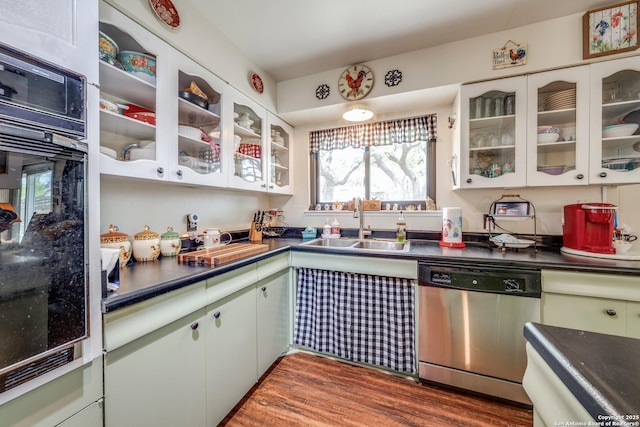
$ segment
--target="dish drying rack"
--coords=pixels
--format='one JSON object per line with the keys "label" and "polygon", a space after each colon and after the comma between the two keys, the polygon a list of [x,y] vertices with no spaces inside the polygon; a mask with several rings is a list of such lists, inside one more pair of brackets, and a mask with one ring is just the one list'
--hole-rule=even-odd
{"label": "dish drying rack", "polygon": [[[535,206],[530,202],[522,198],[517,194],[505,194],[490,204],[489,213],[484,216],[485,227],[489,232],[489,244],[494,243],[499,247],[503,253],[507,248],[518,249],[528,247],[532,245],[535,252],[537,252],[537,226]],[[518,235],[496,224],[496,220],[500,221],[505,220],[509,221],[520,220],[526,220],[533,219],[533,241],[518,239],[519,243],[507,242],[497,242],[493,241],[496,228],[513,235]]]}
{"label": "dish drying rack", "polygon": [[[262,231],[263,235],[269,237],[281,237],[289,227],[285,220],[284,212],[279,210],[275,212],[271,211],[266,211],[265,214]],[[265,224],[273,224],[269,226]],[[275,222],[275,226],[273,225]]]}

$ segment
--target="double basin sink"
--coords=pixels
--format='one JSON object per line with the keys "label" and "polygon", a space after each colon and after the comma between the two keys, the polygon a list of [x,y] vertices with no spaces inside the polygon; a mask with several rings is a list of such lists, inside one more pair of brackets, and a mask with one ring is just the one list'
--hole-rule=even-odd
{"label": "double basin sink", "polygon": [[381,251],[404,252],[408,251],[410,246],[409,242],[398,242],[389,240],[375,239],[362,239],[364,240],[347,238],[319,238],[300,244],[306,246],[333,248],[351,249],[369,251]]}

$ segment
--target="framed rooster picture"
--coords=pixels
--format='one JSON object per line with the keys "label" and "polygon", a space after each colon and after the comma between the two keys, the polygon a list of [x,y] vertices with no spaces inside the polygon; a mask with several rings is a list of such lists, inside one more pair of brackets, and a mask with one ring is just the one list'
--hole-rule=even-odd
{"label": "framed rooster picture", "polygon": [[583,17],[583,59],[591,58],[634,50],[638,48],[638,0],[633,0],[587,11]]}

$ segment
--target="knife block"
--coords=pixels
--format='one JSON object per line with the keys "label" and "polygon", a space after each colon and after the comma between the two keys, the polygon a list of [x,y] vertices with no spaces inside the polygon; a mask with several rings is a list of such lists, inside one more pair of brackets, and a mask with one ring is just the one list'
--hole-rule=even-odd
{"label": "knife block", "polygon": [[249,240],[253,242],[258,242],[262,241],[262,229],[258,230],[258,229],[255,222],[252,222],[251,225],[249,233]]}

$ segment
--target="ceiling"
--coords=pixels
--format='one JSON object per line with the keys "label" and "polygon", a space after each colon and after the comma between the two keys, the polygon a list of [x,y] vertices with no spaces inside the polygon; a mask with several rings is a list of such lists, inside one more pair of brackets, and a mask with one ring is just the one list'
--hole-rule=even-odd
{"label": "ceiling", "polygon": [[278,82],[292,79],[346,66],[354,63],[365,62],[428,47],[510,29],[611,4],[613,0],[372,0],[351,1],[336,0],[184,0],[194,6],[257,65]]}
{"label": "ceiling", "polygon": [[[612,0],[369,0],[354,1],[332,0],[181,0],[192,5],[239,48],[256,65],[278,82],[293,79],[408,52],[514,28],[611,4]],[[401,107],[408,111],[420,102],[424,108],[425,93],[413,93],[381,100],[369,99],[367,103],[377,114],[397,113]],[[341,116],[344,106],[335,105],[311,111],[288,113],[281,117],[294,126],[335,120]],[[427,98],[439,105],[451,104],[456,88],[438,88],[429,92]]]}

